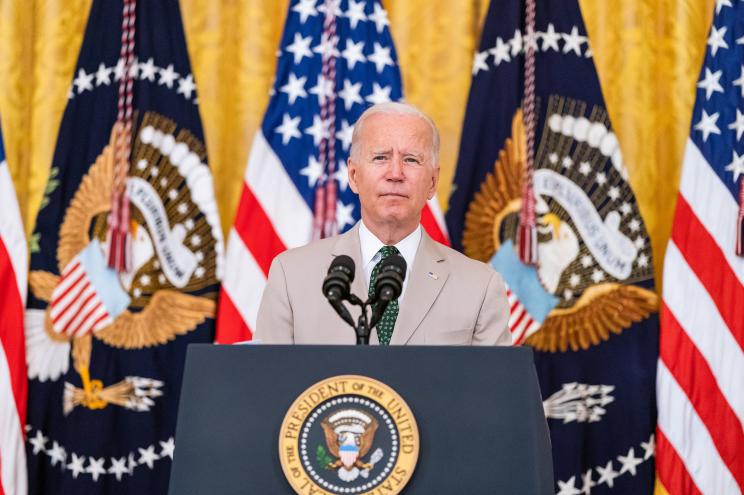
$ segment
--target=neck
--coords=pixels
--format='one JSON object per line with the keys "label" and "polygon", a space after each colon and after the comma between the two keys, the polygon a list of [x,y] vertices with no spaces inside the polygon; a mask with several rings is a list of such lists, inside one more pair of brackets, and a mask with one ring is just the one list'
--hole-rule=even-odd
{"label": "neck", "polygon": [[414,223],[405,225],[389,223],[377,224],[363,218],[364,224],[370,232],[386,245],[395,245],[412,233],[418,226],[420,222],[420,218]]}

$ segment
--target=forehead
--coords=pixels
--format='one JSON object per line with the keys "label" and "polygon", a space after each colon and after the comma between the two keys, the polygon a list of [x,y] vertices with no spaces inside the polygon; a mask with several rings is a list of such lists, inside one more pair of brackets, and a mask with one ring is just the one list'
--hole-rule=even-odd
{"label": "forehead", "polygon": [[416,115],[383,114],[373,114],[364,120],[360,135],[360,140],[365,146],[384,147],[407,147],[424,148],[432,146],[432,131],[428,123]]}

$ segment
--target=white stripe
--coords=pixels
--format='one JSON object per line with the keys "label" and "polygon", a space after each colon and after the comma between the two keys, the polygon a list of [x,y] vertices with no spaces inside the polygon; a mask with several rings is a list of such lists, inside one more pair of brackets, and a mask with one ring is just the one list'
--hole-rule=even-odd
{"label": "white stripe", "polygon": [[525,310],[524,306],[520,303],[518,303],[516,307],[510,314],[509,322],[509,326],[511,327],[515,324],[517,320],[525,311]]}
{"label": "white stripe", "polygon": [[744,375],[744,352],[727,327],[709,294],[687,264],[674,242],[670,241],[667,249],[664,268],[663,299],[681,326],[709,365],[719,387],[742,424],[744,424],[744,397],[742,379]]}
{"label": "white stripe", "polygon": [[537,332],[541,326],[541,324],[535,321],[532,321],[526,332],[525,339],[529,337],[533,334]]}
{"label": "white stripe", "polygon": [[[60,312],[71,299],[75,293],[79,293],[81,287],[85,284],[87,279],[84,277],[84,270],[82,266],[78,266],[74,271],[70,271],[69,275],[63,275],[61,280],[52,293],[51,301],[52,307],[50,315],[53,319]],[[65,292],[73,286],[75,284],[74,288],[65,296],[63,300],[59,299]],[[83,276],[79,281],[78,279],[82,274]]]}
{"label": "white stripe", "polygon": [[[108,315],[104,306],[101,304],[91,315],[90,317],[86,319],[78,330],[75,336],[81,336],[85,335],[90,332],[93,328],[94,323],[102,316]],[[96,328],[100,330],[100,327]]]}
{"label": "white stripe", "polygon": [[434,218],[445,238],[449,238],[446,223],[436,196],[436,194],[433,198],[428,200],[427,204]]}
{"label": "white stripe", "polygon": [[79,330],[80,326],[87,314],[91,310],[98,305],[102,305],[100,299],[94,295],[78,312],[77,315],[70,325],[70,330],[66,333],[77,335],[82,335]]}
{"label": "white stripe", "polygon": [[270,219],[276,232],[287,248],[302,246],[310,241],[312,236],[313,215],[311,210],[290,178],[281,162],[259,130],[254,139],[244,179]]}
{"label": "white stripe", "polygon": [[54,288],[53,296],[64,292],[69,285],[73,283],[73,282],[80,273],[84,273],[84,269],[80,261],[79,256],[76,256],[69,262],[62,271],[58,285]]}
{"label": "white stripe", "polygon": [[255,331],[258,310],[266,282],[266,278],[258,264],[235,230],[231,229],[228,240],[228,246],[226,260],[226,266],[231,268],[226,270],[223,282],[223,287],[243,319],[251,330]]}
{"label": "white stripe", "polygon": [[5,495],[25,495],[27,491],[27,481],[25,447],[19,417],[10,382],[10,372],[6,354],[2,345],[0,343],[0,397],[3,397],[0,401],[0,461],[1,465],[0,478]]}
{"label": "white stripe", "polygon": [[703,494],[722,494],[733,495],[741,493],[734,478],[722,460],[707,429],[683,391],[663,362],[659,360],[657,372],[657,401],[659,405],[658,426],[669,441],[684,464],[688,473]]}
{"label": "white stripe", "polygon": [[27,245],[20,213],[7,163],[3,160],[0,164],[0,240],[5,246],[12,264],[19,293],[24,306],[26,301],[28,262]]}
{"label": "white stripe", "polygon": [[521,340],[523,335],[526,330],[526,326],[528,322],[527,323],[526,319],[521,322],[520,323],[518,328],[511,331],[512,338],[512,342],[517,342]]}
{"label": "white stripe", "polygon": [[[510,327],[513,327],[511,332],[515,332],[516,330],[523,331],[526,326],[528,325],[531,320],[530,316],[524,307],[520,305],[515,311],[510,319]],[[525,313],[518,325],[516,325],[518,315],[522,315],[520,314]]]}
{"label": "white stripe", "polygon": [[[93,332],[96,332],[112,324],[114,320],[112,319],[110,315],[106,312],[105,307],[102,307],[103,313],[107,316],[97,323],[93,328]],[[95,318],[90,321],[95,322]],[[96,318],[101,315],[97,315]]]}
{"label": "white stripe", "polygon": [[71,325],[71,329],[67,333],[76,337],[86,335],[91,330],[94,323],[98,318],[107,314],[106,310],[101,301],[94,297],[86,307],[81,310],[78,317],[75,322]]}
{"label": "white stripe", "polygon": [[688,138],[680,186],[680,192],[685,198],[700,221],[710,233],[716,243],[721,248],[729,265],[738,278],[740,283],[744,284],[744,258],[735,255],[736,233],[738,214],[738,205],[727,188],[713,171],[695,144]]}
{"label": "white stripe", "polygon": [[75,328],[69,328],[65,329],[71,321],[78,315],[83,302],[89,295],[93,293],[93,289],[91,285],[87,285],[77,298],[61,313],[59,315],[59,319],[53,323],[53,329],[58,333],[63,332],[68,335],[73,335]]}
{"label": "white stripe", "polygon": [[51,318],[54,319],[67,313],[71,309],[68,305],[72,306],[76,303],[85,291],[90,289],[91,287],[87,277],[83,277],[75,285],[71,286],[69,292],[61,299],[55,299],[54,293],[52,299],[52,307],[50,313]]}
{"label": "white stripe", "polygon": [[525,318],[523,318],[518,327],[520,336],[521,338],[522,334],[526,333],[527,329],[532,325],[534,321],[533,321],[528,313]]}
{"label": "white stripe", "polygon": [[90,288],[89,282],[86,277],[82,277],[75,285],[71,286],[69,292],[61,299],[56,299],[53,293],[50,315],[52,319],[54,319],[61,315],[66,311],[69,311],[68,304],[73,304],[80,296],[84,290]]}

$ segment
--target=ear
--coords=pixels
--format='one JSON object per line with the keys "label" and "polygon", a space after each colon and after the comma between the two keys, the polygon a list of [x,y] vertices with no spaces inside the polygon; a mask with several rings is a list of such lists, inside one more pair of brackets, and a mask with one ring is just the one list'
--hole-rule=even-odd
{"label": "ear", "polygon": [[357,176],[358,166],[350,157],[347,161],[347,169],[349,182],[349,186],[355,194],[359,194],[358,189]]}
{"label": "ear", "polygon": [[431,179],[431,184],[429,189],[427,193],[427,199],[431,200],[434,196],[436,194],[439,176],[440,169],[438,166],[433,168],[433,171]]}

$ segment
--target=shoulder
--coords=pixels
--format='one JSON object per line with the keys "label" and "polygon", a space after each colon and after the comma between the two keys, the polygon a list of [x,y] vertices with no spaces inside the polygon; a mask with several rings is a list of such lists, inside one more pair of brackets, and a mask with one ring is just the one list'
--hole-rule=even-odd
{"label": "shoulder", "polygon": [[435,243],[437,250],[450,266],[450,273],[456,276],[471,279],[481,280],[488,284],[493,277],[500,278],[500,276],[489,264],[470,258],[463,254],[449,247],[432,240],[430,241]]}
{"label": "shoulder", "polygon": [[[315,260],[319,266],[329,262],[333,254],[351,254],[359,251],[359,243],[358,224],[342,234],[311,242],[303,246],[287,250],[283,252],[276,257],[274,262],[277,262],[284,266],[302,264],[306,269],[313,268],[307,264]],[[327,264],[323,267],[327,270]]]}
{"label": "shoulder", "polygon": [[339,237],[332,237],[312,242],[303,246],[289,249],[279,254],[275,259],[284,265],[305,262],[310,259],[331,253],[333,247]]}

